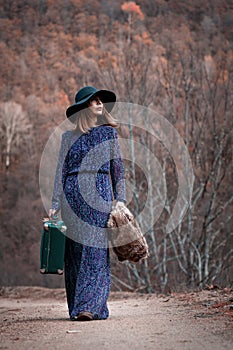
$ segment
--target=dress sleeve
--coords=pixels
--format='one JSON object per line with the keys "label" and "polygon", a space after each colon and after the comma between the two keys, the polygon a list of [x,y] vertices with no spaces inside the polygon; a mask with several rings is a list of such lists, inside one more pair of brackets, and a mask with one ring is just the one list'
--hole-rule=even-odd
{"label": "dress sleeve", "polygon": [[67,172],[67,166],[66,157],[68,153],[69,149],[69,144],[68,140],[67,133],[63,133],[58,159],[55,176],[52,200],[52,209],[54,209],[59,212],[61,205],[61,200],[63,192],[64,179],[65,179]]}
{"label": "dress sleeve", "polygon": [[111,146],[111,153],[110,168],[111,182],[112,180],[113,195],[115,200],[125,202],[126,204],[126,191],[124,175],[124,167],[121,153],[120,146],[117,133],[115,129],[113,129],[113,138]]}

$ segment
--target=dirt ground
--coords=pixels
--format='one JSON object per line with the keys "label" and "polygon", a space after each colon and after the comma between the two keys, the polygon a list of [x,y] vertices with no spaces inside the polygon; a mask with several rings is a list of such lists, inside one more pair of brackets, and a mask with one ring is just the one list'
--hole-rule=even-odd
{"label": "dirt ground", "polygon": [[81,349],[85,350],[94,349],[115,349],[119,350],[140,349],[176,350],[181,349],[194,350],[223,350],[233,349],[233,291],[228,289],[222,289],[211,287],[206,290],[190,293],[179,293],[166,296],[125,293],[120,292],[112,293],[109,302],[110,316],[108,320],[102,321],[80,322],[71,322],[68,318],[64,289],[50,289],[35,287],[19,287],[11,288],[0,288],[0,308],[1,330],[0,349],[15,349],[19,350],[32,349]]}

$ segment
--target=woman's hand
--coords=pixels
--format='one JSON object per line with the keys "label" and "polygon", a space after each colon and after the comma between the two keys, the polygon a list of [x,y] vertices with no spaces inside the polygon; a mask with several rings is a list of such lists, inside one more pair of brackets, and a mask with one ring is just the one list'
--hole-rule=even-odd
{"label": "woman's hand", "polygon": [[115,205],[115,210],[119,212],[121,212],[121,210],[123,214],[128,217],[129,220],[132,220],[133,219],[133,215],[127,207],[125,203],[122,201],[117,201]]}
{"label": "woman's hand", "polygon": [[49,212],[49,219],[52,219],[56,213],[56,210],[54,209],[50,209]]}

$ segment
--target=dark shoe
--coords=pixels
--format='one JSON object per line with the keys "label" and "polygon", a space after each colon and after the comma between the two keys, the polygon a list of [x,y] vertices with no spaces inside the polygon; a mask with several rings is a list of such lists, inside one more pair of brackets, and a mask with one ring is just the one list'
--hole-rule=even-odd
{"label": "dark shoe", "polygon": [[71,319],[73,321],[89,321],[93,320],[93,316],[90,312],[84,311],[81,312],[76,316]]}

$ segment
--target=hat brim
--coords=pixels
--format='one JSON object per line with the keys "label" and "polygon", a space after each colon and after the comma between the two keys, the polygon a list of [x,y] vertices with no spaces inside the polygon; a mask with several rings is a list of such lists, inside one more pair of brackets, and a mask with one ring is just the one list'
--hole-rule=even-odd
{"label": "hat brim", "polygon": [[116,96],[114,92],[107,90],[99,90],[94,93],[83,99],[77,103],[76,103],[72,105],[67,108],[66,113],[67,118],[69,118],[76,113],[85,108],[86,108],[86,103],[92,98],[98,95],[105,106],[106,110],[110,113],[113,108],[116,101]]}

